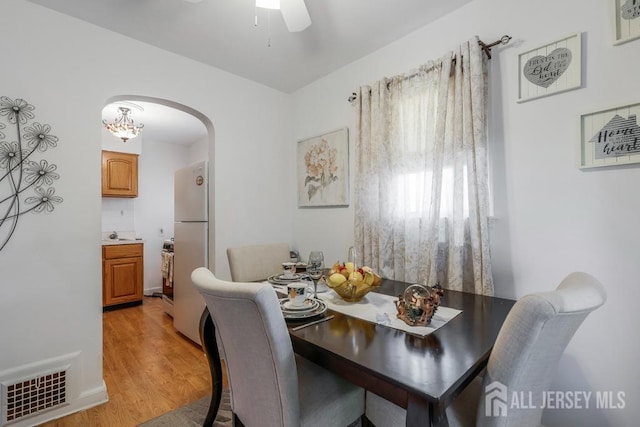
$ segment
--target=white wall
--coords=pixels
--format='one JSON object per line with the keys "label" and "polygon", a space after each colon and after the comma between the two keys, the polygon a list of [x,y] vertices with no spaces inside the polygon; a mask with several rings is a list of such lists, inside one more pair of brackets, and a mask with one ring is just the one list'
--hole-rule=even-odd
{"label": "white wall", "polygon": [[160,269],[161,259],[161,252],[164,240],[173,237],[174,221],[174,171],[189,165],[189,147],[175,144],[161,143],[147,139],[139,159],[139,196],[134,199],[135,213],[135,227],[136,235],[144,240],[144,283],[145,295],[154,292],[161,292],[162,280]]}
{"label": "white wall", "polygon": [[200,161],[209,158],[209,150],[208,141],[207,137],[202,139],[194,142],[187,146],[189,160],[188,164],[192,164]]}
{"label": "white wall", "polygon": [[[635,307],[640,299],[639,228],[635,226],[640,209],[640,194],[632,183],[640,181],[640,169],[636,166],[603,170],[582,171],[576,168],[580,114],[640,101],[640,39],[614,47],[609,2],[593,0],[538,1],[476,0],[465,7],[406,37],[309,85],[294,94],[294,138],[298,140],[346,125],[350,128],[352,154],[355,137],[355,110],[346,99],[360,85],[373,83],[382,77],[403,73],[431,59],[435,59],[475,35],[490,43],[506,33],[514,37],[509,46],[495,49],[491,65],[491,88],[490,123],[496,220],[492,228],[492,257],[497,296],[513,298],[532,292],[553,289],[568,272],[579,270],[589,272],[601,280],[609,294],[608,304],[589,316],[570,344],[561,362],[552,386],[552,390],[623,391],[627,394],[625,409],[596,410],[594,400],[589,410],[546,410],[543,422],[547,425],[620,426],[635,425],[640,415],[640,372],[636,367],[640,346],[635,326],[640,323],[640,311]],[[516,103],[517,93],[517,54],[576,32],[583,32],[584,87],[580,89],[520,104]],[[353,211],[350,207],[339,209],[296,209],[294,217],[294,243],[305,257],[311,249],[323,249],[327,260],[343,259],[353,238]]]}
{"label": "white wall", "polygon": [[[52,125],[52,133],[60,138],[57,148],[46,153],[46,160],[57,165],[60,178],[55,185],[56,193],[65,199],[50,215],[24,215],[11,241],[0,253],[0,283],[3,293],[0,303],[0,379],[21,370],[33,373],[48,359],[78,351],[77,400],[64,410],[72,411],[106,398],[102,373],[101,248],[101,198],[100,194],[101,110],[110,97],[122,95],[150,96],[174,101],[191,107],[209,118],[215,127],[215,147],[209,147],[215,161],[215,237],[214,268],[221,277],[229,277],[225,249],[229,246],[246,242],[291,241],[291,218],[294,204],[288,196],[295,188],[286,178],[290,139],[291,100],[289,95],[135,41],[21,0],[3,0],[0,4],[0,38],[13,40],[18,33],[20,42],[5,44],[2,49],[3,65],[0,69],[1,95],[24,99],[35,106],[36,121]],[[45,414],[47,418],[63,414],[63,409]],[[104,53],[118,51],[117,62]]]}
{"label": "white wall", "polygon": [[122,231],[135,233],[135,207],[134,209],[135,200],[131,198],[116,198],[106,197],[102,199],[102,234],[107,236],[114,232],[121,234]]}

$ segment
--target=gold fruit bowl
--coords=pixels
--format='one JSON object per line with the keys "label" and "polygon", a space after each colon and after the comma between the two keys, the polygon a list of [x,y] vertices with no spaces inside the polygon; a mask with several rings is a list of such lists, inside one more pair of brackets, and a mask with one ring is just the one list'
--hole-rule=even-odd
{"label": "gold fruit bowl", "polygon": [[382,278],[369,270],[364,274],[351,274],[347,275],[334,270],[335,272],[329,274],[326,281],[327,285],[332,289],[344,300],[348,302],[359,302],[366,294],[380,286]]}

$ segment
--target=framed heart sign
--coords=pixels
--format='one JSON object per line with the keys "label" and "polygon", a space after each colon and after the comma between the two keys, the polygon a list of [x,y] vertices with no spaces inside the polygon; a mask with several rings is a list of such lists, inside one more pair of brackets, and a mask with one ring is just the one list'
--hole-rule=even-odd
{"label": "framed heart sign", "polygon": [[581,87],[581,33],[577,33],[519,54],[518,102],[521,102]]}
{"label": "framed heart sign", "polygon": [[613,10],[615,34],[614,44],[619,44],[640,38],[640,0],[613,0]]}

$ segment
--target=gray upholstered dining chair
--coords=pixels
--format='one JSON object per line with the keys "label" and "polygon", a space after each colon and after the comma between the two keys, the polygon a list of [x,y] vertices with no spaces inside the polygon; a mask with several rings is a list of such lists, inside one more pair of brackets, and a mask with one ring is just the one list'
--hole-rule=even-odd
{"label": "gray upholstered dining chair", "polygon": [[346,426],[362,417],[364,413],[364,390],[305,359],[294,354],[292,345],[274,288],[267,284],[259,283],[229,282],[217,279],[209,269],[202,267],[192,271],[192,281],[204,298],[226,353],[226,364],[234,419],[246,427],[259,426],[282,427],[311,426]]}
{"label": "gray upholstered dining chair", "polygon": [[[606,293],[603,287],[594,277],[582,272],[575,272],[568,275],[554,291],[527,295],[518,300],[510,312],[499,333],[482,379],[478,377],[454,400],[446,412],[450,426],[540,426],[542,410],[540,401],[535,409],[521,409],[508,407],[510,399],[502,401],[504,413],[498,410],[501,403],[491,398],[493,391],[515,391],[529,393],[534,397],[541,397],[543,391],[548,389],[557,363],[575,332],[589,313],[602,305],[606,299]],[[366,418],[378,427],[404,426],[406,413],[403,409],[374,394],[366,392]],[[488,397],[492,407],[485,407],[485,393],[489,393]]]}
{"label": "gray upholstered dining chair", "polygon": [[249,282],[266,280],[270,276],[282,271],[282,262],[289,261],[290,257],[289,246],[285,243],[268,244],[233,247],[227,248],[227,253],[232,281],[237,282]]}

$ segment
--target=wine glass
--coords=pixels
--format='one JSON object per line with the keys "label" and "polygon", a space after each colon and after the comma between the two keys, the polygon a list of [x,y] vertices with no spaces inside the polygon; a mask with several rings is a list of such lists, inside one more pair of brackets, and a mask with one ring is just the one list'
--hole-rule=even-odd
{"label": "wine glass", "polygon": [[314,298],[317,299],[317,286],[318,282],[321,278],[323,275],[323,273],[321,269],[312,269],[308,271],[308,275],[311,280],[313,281],[314,289]]}
{"label": "wine glass", "polygon": [[308,260],[308,269],[311,270],[318,270],[322,269],[324,261],[323,251],[311,251]]}
{"label": "wine glass", "polygon": [[324,261],[324,257],[322,251],[311,251],[308,260],[308,266],[307,273],[313,282],[314,286],[314,298],[317,298],[317,284],[319,280],[322,276],[322,269]]}
{"label": "wine glass", "polygon": [[348,249],[347,262],[351,262],[354,266],[354,270],[356,266],[356,257],[357,259],[356,249],[352,246]]}

